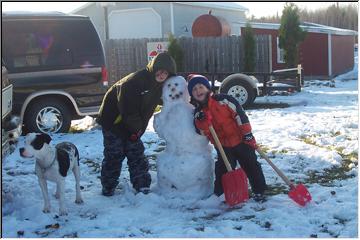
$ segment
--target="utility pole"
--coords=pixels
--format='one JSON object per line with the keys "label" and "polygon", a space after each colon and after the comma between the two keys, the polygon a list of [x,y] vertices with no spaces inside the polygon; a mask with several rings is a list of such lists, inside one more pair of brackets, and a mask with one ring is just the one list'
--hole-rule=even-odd
{"label": "utility pole", "polygon": [[109,31],[108,16],[108,6],[106,6],[102,7],[104,8],[104,14],[105,30],[105,39],[108,40],[109,38]]}
{"label": "utility pole", "polygon": [[103,7],[104,11],[104,24],[105,36],[105,40],[108,40],[109,38],[109,27],[108,16],[109,18],[108,13],[108,7],[110,6],[114,6],[117,4],[114,2],[97,2],[96,4],[99,6]]}

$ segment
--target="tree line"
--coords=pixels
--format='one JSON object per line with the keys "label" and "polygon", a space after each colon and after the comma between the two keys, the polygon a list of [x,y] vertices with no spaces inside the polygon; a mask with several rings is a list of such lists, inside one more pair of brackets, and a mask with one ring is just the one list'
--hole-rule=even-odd
{"label": "tree line", "polygon": [[[326,8],[310,10],[306,8],[299,8],[299,16],[301,22],[310,22],[329,26],[353,30],[358,31],[358,3],[350,3],[345,5],[341,5],[337,2]],[[281,17],[277,14],[269,17],[254,18],[256,17],[251,16],[250,21],[257,22],[280,23]]]}

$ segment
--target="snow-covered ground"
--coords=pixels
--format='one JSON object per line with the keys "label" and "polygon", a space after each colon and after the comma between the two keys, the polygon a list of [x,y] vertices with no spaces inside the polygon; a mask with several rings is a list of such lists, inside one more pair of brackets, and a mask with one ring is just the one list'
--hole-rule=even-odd
{"label": "snow-covered ground", "polygon": [[[58,217],[58,201],[51,195],[52,211],[49,215],[42,213],[43,201],[38,183],[34,171],[34,160],[20,158],[18,151],[3,160],[2,171],[3,202],[2,209],[2,237],[9,237],[168,237],[345,237],[358,238],[358,73],[356,60],[356,66],[353,71],[336,78],[335,87],[330,87],[329,82],[319,81],[308,81],[302,92],[284,96],[269,96],[256,99],[256,103],[288,103],[291,107],[281,108],[247,110],[257,141],[275,163],[292,181],[305,183],[314,200],[305,207],[300,207],[287,196],[287,187],[264,160],[260,159],[269,189],[267,202],[257,203],[250,199],[245,205],[229,208],[224,202],[223,197],[218,198],[214,196],[201,200],[166,198],[153,192],[147,195],[141,194],[135,195],[130,185],[127,164],[124,160],[121,176],[121,183],[113,197],[105,197],[101,195],[101,186],[99,178],[103,147],[101,131],[94,126],[93,119],[89,117],[73,122],[73,127],[86,130],[80,133],[53,135],[53,144],[63,141],[70,141],[77,145],[80,155],[82,195],[85,201],[83,205],[75,205],[75,182],[73,176],[68,177],[66,187],[66,200],[69,216]],[[146,148],[145,153],[151,163],[152,188],[156,187],[156,157],[164,148],[164,141],[157,136],[151,123],[142,139]],[[55,193],[55,184],[49,183],[50,194]],[[22,146],[23,138],[18,147]]]}

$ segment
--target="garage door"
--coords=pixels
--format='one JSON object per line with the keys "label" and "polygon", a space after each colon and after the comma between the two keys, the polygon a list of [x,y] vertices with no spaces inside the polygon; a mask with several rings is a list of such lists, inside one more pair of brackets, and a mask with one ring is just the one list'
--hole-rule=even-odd
{"label": "garage door", "polygon": [[109,37],[113,39],[136,38],[162,38],[161,21],[161,17],[153,9],[149,8],[149,9],[120,10],[112,11],[109,15]]}

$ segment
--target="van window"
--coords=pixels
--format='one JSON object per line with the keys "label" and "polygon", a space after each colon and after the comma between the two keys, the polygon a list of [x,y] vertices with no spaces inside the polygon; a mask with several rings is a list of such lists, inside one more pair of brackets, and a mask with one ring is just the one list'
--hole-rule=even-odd
{"label": "van window", "polygon": [[69,43],[66,39],[67,37],[62,34],[63,30],[63,26],[55,21],[24,21],[7,21],[3,26],[2,32],[3,40],[2,46],[4,59],[9,69],[17,72],[22,70],[26,71],[31,70],[33,71],[45,69],[54,66],[67,66],[72,64],[72,55]]}
{"label": "van window", "polygon": [[72,47],[77,50],[75,51],[77,55],[90,54],[90,55],[97,54],[102,54],[102,46],[96,31],[94,27],[90,21],[84,21],[68,20],[72,22],[68,27],[64,29],[64,34],[71,37],[72,41]]}

